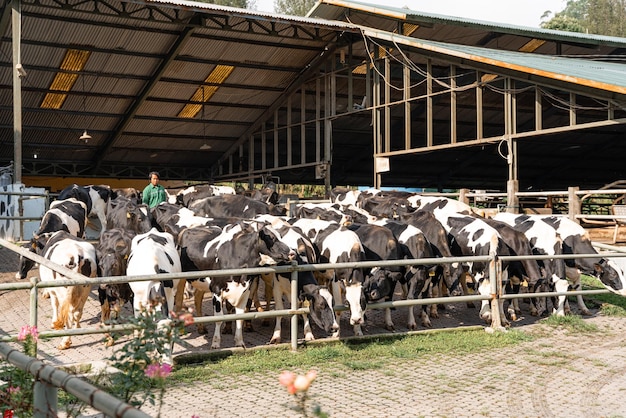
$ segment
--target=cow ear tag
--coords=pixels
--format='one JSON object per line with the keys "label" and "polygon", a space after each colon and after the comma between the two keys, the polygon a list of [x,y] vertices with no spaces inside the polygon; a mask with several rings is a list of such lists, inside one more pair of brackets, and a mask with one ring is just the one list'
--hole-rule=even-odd
{"label": "cow ear tag", "polygon": [[434,271],[430,271],[429,273],[429,277],[433,277],[435,276],[435,272]]}

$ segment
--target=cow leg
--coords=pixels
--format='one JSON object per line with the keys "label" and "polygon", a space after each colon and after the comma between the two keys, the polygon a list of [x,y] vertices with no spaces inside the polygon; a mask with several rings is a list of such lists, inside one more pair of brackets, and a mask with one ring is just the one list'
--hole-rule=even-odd
{"label": "cow leg", "polygon": [[174,304],[173,308],[175,312],[180,312],[183,308],[183,301],[185,292],[185,288],[187,283],[187,279],[180,279],[176,288]]}
{"label": "cow leg", "polygon": [[[282,323],[282,317],[275,317],[275,326],[273,334],[269,344],[277,344],[282,341],[281,337]],[[273,287],[273,295],[275,303],[275,309],[280,310],[284,309],[282,294],[280,287],[277,282]],[[279,280],[278,278],[274,278],[275,281]]]}
{"label": "cow leg", "polygon": [[[212,341],[211,349],[219,349],[221,345],[221,328],[223,321],[215,322],[215,326],[214,335]],[[217,295],[213,295],[214,315],[217,316],[224,316],[223,309],[223,305],[221,297]]]}
{"label": "cow leg", "polygon": [[[266,275],[261,275],[264,281],[265,299],[265,310],[268,311],[270,310],[270,306],[271,300],[273,296],[273,277],[266,277]],[[269,318],[264,318],[261,323],[261,326],[269,326]]]}
{"label": "cow leg", "polygon": [[[556,308],[554,308],[552,313],[558,316],[565,316],[565,312],[564,307],[565,309],[566,296],[558,296],[557,298],[558,300]],[[555,284],[555,292],[565,292],[569,289],[569,284],[567,280],[559,279]]]}
{"label": "cow leg", "polygon": [[[491,323],[491,309],[489,300],[481,300],[481,308],[479,313],[479,317],[488,323]],[[489,295],[491,291],[490,279],[485,278],[481,280],[480,279],[478,288],[479,294],[484,295]]]}
{"label": "cow leg", "polygon": [[[337,280],[333,279],[332,281],[331,279],[333,298],[336,304],[344,304],[343,293],[341,287],[341,283]],[[332,333],[332,337],[340,337],[340,322],[341,312],[337,312],[336,317],[337,323],[339,326],[336,331]]]}
{"label": "cow leg", "polygon": [[[195,289],[194,294],[194,302],[195,312],[196,316],[203,316],[203,300],[205,291],[203,290]],[[197,330],[199,334],[207,334],[206,324],[200,322],[197,326]]]}

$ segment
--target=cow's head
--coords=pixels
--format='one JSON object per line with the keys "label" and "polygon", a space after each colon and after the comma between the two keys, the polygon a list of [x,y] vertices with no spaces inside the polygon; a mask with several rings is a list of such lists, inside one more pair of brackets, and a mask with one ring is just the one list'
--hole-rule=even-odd
{"label": "cow's head", "polygon": [[619,266],[614,261],[603,259],[598,263],[594,264],[596,276],[609,290],[622,296],[626,296],[626,280],[623,272]]}
{"label": "cow's head", "polygon": [[[307,301],[309,304],[309,315],[312,320],[319,328],[323,329],[326,333],[335,332],[339,329],[334,310],[334,300],[331,293],[328,288],[317,285],[305,285],[299,296],[301,301]],[[299,272],[298,275],[309,274],[312,276],[312,272]]]}
{"label": "cow's head", "polygon": [[397,274],[386,269],[378,267],[374,267],[366,276],[363,283],[363,291],[367,300],[372,301],[376,301],[392,295],[397,281]]}
{"label": "cow's head", "polygon": [[[43,234],[35,234],[33,238],[27,243],[22,246],[27,249],[32,252],[41,255],[44,248],[48,240],[52,234],[50,233],[45,233]],[[16,274],[16,278],[21,280],[26,278],[27,274],[33,268],[36,263],[32,260],[26,257],[20,255],[19,262],[19,266],[18,270]]]}

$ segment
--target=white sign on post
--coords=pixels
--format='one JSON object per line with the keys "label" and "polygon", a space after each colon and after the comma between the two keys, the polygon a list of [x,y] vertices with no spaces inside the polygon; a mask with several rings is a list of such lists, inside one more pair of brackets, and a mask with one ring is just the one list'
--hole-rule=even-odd
{"label": "white sign on post", "polygon": [[375,167],[376,173],[390,172],[390,165],[389,158],[387,157],[376,157],[375,160]]}

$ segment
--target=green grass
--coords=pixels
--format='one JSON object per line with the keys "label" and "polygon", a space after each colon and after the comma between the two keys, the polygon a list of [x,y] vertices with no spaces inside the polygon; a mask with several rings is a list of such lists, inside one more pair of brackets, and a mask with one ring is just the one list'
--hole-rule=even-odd
{"label": "green grass", "polygon": [[556,328],[563,328],[571,332],[580,333],[591,333],[599,331],[598,327],[594,324],[586,323],[581,317],[577,315],[573,315],[561,316],[551,315],[551,316],[541,320],[541,324],[542,323],[551,327]]}
{"label": "green grass", "polygon": [[[626,298],[613,293],[585,296],[585,300],[598,306],[602,314],[608,316],[626,317]],[[584,290],[596,289],[606,289],[599,280],[594,277],[585,275],[581,275],[581,282]]]}
{"label": "green grass", "polygon": [[212,377],[250,375],[258,373],[277,373],[285,369],[298,369],[303,371],[315,366],[317,370],[342,374],[358,370],[383,370],[398,359],[413,360],[421,360],[428,356],[475,354],[482,350],[496,349],[532,340],[532,336],[520,331],[512,331],[489,334],[481,330],[472,330],[407,336],[391,339],[376,339],[365,342],[341,342],[310,346],[301,348],[295,353],[285,349],[275,349],[255,350],[242,354],[236,354],[210,360],[198,365],[178,365],[173,373],[172,378],[174,382],[186,382],[206,379]]}

